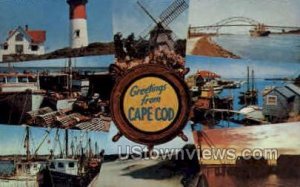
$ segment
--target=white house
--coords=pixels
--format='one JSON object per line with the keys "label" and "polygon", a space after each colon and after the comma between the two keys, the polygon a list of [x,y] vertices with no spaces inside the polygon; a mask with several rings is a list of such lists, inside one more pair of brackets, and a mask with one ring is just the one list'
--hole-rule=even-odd
{"label": "white house", "polygon": [[0,48],[0,61],[3,61],[5,55],[23,54],[40,55],[45,53],[45,49],[44,44],[46,40],[46,31],[42,30],[30,30],[27,25],[23,28],[19,26],[17,29],[9,31],[8,37],[7,38],[4,43],[1,43]]}

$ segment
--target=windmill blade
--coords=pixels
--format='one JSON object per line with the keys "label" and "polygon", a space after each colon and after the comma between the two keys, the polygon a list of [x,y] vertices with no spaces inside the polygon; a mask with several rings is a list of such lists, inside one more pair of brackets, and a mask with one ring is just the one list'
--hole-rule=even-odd
{"label": "windmill blade", "polygon": [[[176,41],[178,37],[176,35],[173,31],[171,34],[171,37],[174,42]],[[172,29],[167,25],[162,24],[163,28],[166,30],[171,30],[172,31]]]}
{"label": "windmill blade", "polygon": [[188,4],[187,4],[186,0],[177,0],[171,4],[168,8],[163,11],[159,17],[161,21],[161,23],[165,26],[169,25],[172,21],[173,21],[183,12],[188,8]]}
{"label": "windmill blade", "polygon": [[142,10],[151,18],[151,20],[157,24],[158,24],[158,21],[154,18],[155,17],[151,14],[150,13],[146,8],[146,7],[142,5],[138,0],[137,3]]}
{"label": "windmill blade", "polygon": [[141,32],[138,36],[143,37],[141,38],[146,39],[149,35],[151,31],[152,30],[153,30],[155,26],[152,25],[154,24],[151,24]]}

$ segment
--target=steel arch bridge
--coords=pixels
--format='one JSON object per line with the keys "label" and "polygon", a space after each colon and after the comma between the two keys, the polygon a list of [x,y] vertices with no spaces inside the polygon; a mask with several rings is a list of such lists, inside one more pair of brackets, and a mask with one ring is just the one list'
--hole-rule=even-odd
{"label": "steel arch bridge", "polygon": [[229,27],[244,26],[248,26],[246,27],[252,26],[256,26],[263,23],[253,19],[245,17],[241,17],[237,16],[235,17],[233,17],[227,18],[217,22],[217,23],[211,25],[205,26],[190,27],[189,29],[189,33],[198,33],[204,31],[213,31],[213,33],[218,33],[221,28],[224,27]]}
{"label": "steel arch bridge", "polygon": [[227,18],[220,21],[214,24],[215,25],[219,26],[221,25],[225,25],[236,22],[242,22],[247,23],[251,25],[256,25],[261,23],[251,18],[243,17],[229,17],[231,18]]}

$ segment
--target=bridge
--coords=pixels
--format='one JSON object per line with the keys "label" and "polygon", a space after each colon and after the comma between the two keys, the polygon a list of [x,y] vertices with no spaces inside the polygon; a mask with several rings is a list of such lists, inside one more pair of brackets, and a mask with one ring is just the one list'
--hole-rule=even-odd
{"label": "bridge", "polygon": [[294,30],[299,30],[300,28],[300,27],[294,26],[281,26],[267,25],[256,20],[250,18],[244,17],[230,17],[217,22],[217,23],[211,25],[203,26],[196,26],[194,27],[190,26],[189,29],[189,37],[197,36],[202,34],[205,33],[215,34],[219,34],[220,29],[224,28],[225,27],[256,27],[260,25],[263,25],[266,29],[271,30],[269,29],[275,30],[279,30],[277,31],[284,32]]}

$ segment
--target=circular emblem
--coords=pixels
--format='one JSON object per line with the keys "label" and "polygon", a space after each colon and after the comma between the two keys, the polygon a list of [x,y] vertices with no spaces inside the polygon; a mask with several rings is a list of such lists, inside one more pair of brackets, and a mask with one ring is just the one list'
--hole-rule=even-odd
{"label": "circular emblem", "polygon": [[125,92],[123,100],[123,110],[125,113],[126,118],[130,124],[140,131],[149,132],[158,132],[166,128],[172,124],[176,117],[178,113],[179,103],[179,99],[177,94],[175,90],[171,85],[171,84],[161,78],[153,76],[141,78],[133,82]]}
{"label": "circular emblem", "polygon": [[128,71],[125,75],[118,79],[111,96],[111,110],[113,119],[120,132],[129,139],[135,142],[148,145],[152,145],[164,143],[172,139],[180,133],[186,124],[188,118],[190,103],[188,88],[182,79],[174,72],[166,67],[155,64],[148,64],[134,67]]}

